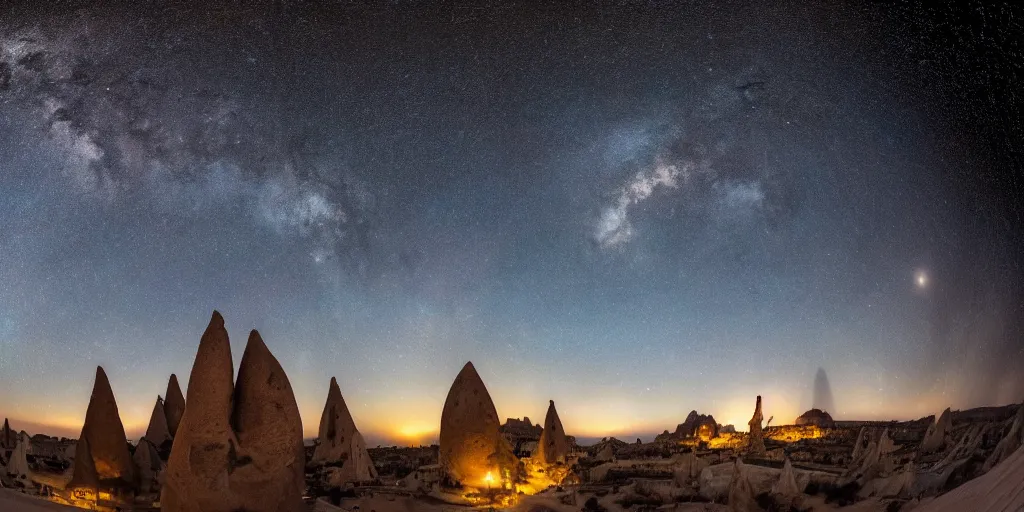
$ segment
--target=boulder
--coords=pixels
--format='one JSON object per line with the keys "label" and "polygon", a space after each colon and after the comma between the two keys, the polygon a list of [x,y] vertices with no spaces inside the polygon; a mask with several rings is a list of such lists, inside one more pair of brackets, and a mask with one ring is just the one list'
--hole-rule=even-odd
{"label": "boulder", "polygon": [[[95,381],[78,445],[72,479],[68,482],[68,488],[83,487],[93,487],[121,489],[135,489],[137,481],[123,425],[120,419],[116,402],[107,377],[102,367],[97,367]],[[83,443],[88,455],[83,454]]]}
{"label": "boulder", "polygon": [[563,427],[559,418],[553,400],[551,400],[546,414],[544,426],[538,445],[538,454],[536,459],[548,464],[553,464],[559,462],[564,462],[568,456],[570,451]]}
{"label": "boulder", "polygon": [[179,424],[167,468],[161,496],[161,509],[166,512],[195,511],[304,511],[302,497],[304,490],[304,457],[301,422],[291,386],[283,370],[256,331],[252,331],[240,364],[237,385],[232,384],[233,369],[229,340],[222,316],[216,311],[202,337],[190,377],[186,408]]}

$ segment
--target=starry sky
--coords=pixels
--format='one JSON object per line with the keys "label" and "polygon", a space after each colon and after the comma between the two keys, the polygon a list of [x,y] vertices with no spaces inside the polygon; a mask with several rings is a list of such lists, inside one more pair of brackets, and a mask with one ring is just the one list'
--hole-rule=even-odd
{"label": "starry sky", "polygon": [[97,364],[108,373],[129,438],[140,436],[171,372],[186,385],[198,341],[214,308],[225,315],[237,366],[249,329],[257,328],[290,377],[307,435],[315,435],[330,378],[335,375],[358,426],[373,444],[432,442],[449,386],[463,364],[472,359],[502,416],[541,419],[552,398],[569,433],[583,438],[652,436],[681,422],[692,408],[744,430],[758,393],[773,424],[785,424],[810,407],[819,367],[828,375],[836,419],[911,419],[958,408],[1019,402],[1024,396],[1024,319],[1022,127],[1022,13],[1002,5],[770,5],[751,2],[636,2],[568,7],[504,4],[486,7],[395,1],[374,6],[120,7],[13,5],[0,15],[0,409],[16,428],[77,437]]}

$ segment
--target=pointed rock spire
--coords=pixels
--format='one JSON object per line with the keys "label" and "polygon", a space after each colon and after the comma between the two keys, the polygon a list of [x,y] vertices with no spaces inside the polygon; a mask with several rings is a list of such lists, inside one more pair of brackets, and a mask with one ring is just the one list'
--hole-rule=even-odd
{"label": "pointed rock spire", "polygon": [[311,462],[339,461],[344,459],[349,455],[352,443],[352,438],[357,430],[352,417],[348,409],[336,380],[333,376],[330,382],[328,395],[320,421],[318,439],[319,443],[314,452]]}
{"label": "pointed rock spire", "polygon": [[[502,472],[497,461],[505,459],[503,441],[499,433],[500,424],[495,407],[484,384],[472,363],[468,361],[454,381],[446,399],[442,413],[439,437],[439,462],[448,477],[466,486],[482,488],[498,481]],[[490,473],[491,480],[486,479]]]}
{"label": "pointed rock spire", "polygon": [[291,386],[283,370],[256,331],[252,331],[240,364],[237,383],[232,383],[233,369],[229,341],[222,317],[215,311],[202,338],[190,376],[186,408],[181,420],[171,454],[161,495],[161,509],[168,512],[203,510],[297,511],[304,509],[301,498],[304,489],[304,457],[301,422]]}
{"label": "pointed rock spire", "polygon": [[27,480],[32,475],[28,464],[27,457],[30,447],[30,438],[26,435],[24,436],[19,436],[12,451],[10,458],[7,462],[6,473],[16,479],[23,479]]}
{"label": "pointed rock spire", "polygon": [[171,440],[171,435],[168,428],[167,420],[165,416],[165,404],[161,397],[158,396],[155,404],[147,430],[144,437],[151,443],[157,446],[161,445],[166,441]]}
{"label": "pointed rock spire", "polygon": [[762,406],[762,400],[759,394],[756,399],[755,411],[751,419],[748,423],[749,429],[749,435],[748,452],[754,455],[762,455],[766,453],[763,437],[762,424],[763,419]]}
{"label": "pointed rock spire", "polygon": [[0,431],[0,448],[14,449],[16,443],[16,438],[15,434],[11,429],[7,418],[5,418],[2,431]]}
{"label": "pointed rock spire", "polygon": [[796,481],[794,471],[789,457],[786,457],[782,471],[780,473],[779,480],[772,486],[771,493],[788,497],[797,496],[801,494],[802,490],[798,485]]}
{"label": "pointed rock spire", "polygon": [[175,374],[171,374],[168,383],[165,395],[164,408],[164,412],[167,422],[168,429],[171,437],[175,436],[185,408],[185,400]]}
{"label": "pointed rock spire", "polygon": [[755,500],[755,495],[752,483],[750,481],[747,469],[741,460],[736,458],[732,478],[730,482],[728,496],[728,502],[730,510],[737,512],[750,512],[762,510]]}
{"label": "pointed rock spire", "polygon": [[116,402],[107,377],[102,367],[97,367],[95,381],[79,443],[86,442],[91,458],[85,460],[80,452],[76,456],[76,462],[72,478],[67,487],[71,488],[97,481],[113,487],[134,488],[136,484],[134,468],[128,448],[125,432],[119,414]]}
{"label": "pointed rock spire", "polygon": [[161,460],[156,446],[145,437],[140,439],[133,455],[133,459],[139,479],[139,491],[143,493],[148,493],[153,492],[159,489],[158,475],[163,468],[163,464]]}
{"label": "pointed rock spire", "polygon": [[563,428],[555,407],[553,400],[551,400],[546,414],[544,426],[538,445],[539,456],[538,459],[548,464],[553,464],[557,462],[564,462],[569,453],[569,445]]}
{"label": "pointed rock spire", "polygon": [[935,424],[929,426],[921,445],[921,449],[922,453],[931,453],[940,449],[944,446],[946,433],[951,430],[951,412],[949,408],[946,408],[937,420]]}
{"label": "pointed rock spire", "polygon": [[851,465],[857,461],[864,453],[864,447],[866,432],[866,427],[862,426],[860,430],[857,438],[854,444],[853,450],[851,456]]}
{"label": "pointed rock spire", "polygon": [[209,508],[233,510],[238,502],[229,487],[229,455],[237,455],[238,442],[230,424],[233,391],[233,365],[228,334],[224,327],[224,319],[215,310],[209,324],[202,336],[190,375],[186,410],[182,416],[168,462],[161,494],[162,510],[173,512],[199,509],[202,502]]}
{"label": "pointed rock spire", "polygon": [[305,460],[300,415],[290,383],[282,367],[266,346],[258,332],[253,329],[242,357],[235,389],[235,404],[232,421],[242,447],[250,453],[252,464],[237,468],[232,479],[232,489],[249,489],[243,494],[248,504],[244,509],[252,509],[276,501],[271,510],[297,510],[303,507],[301,498],[305,490],[304,474]]}

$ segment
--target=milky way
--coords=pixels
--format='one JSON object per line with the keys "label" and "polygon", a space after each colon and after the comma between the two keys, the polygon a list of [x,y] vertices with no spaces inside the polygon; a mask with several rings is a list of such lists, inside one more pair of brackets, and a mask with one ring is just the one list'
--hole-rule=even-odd
{"label": "milky way", "polygon": [[292,379],[307,433],[314,433],[330,377],[335,375],[361,429],[378,442],[421,442],[435,437],[446,388],[467,359],[479,369],[502,417],[542,417],[549,398],[557,401],[566,430],[584,437],[651,435],[681,422],[692,408],[744,426],[756,394],[765,396],[765,414],[787,422],[812,405],[816,369],[828,371],[837,419],[915,418],[952,408],[1010,403],[1024,398],[1021,273],[1021,104],[1011,84],[1021,77],[1020,14],[1009,7],[806,7],[784,10],[738,4],[557,9],[436,7],[398,2],[376,8],[277,7],[194,10],[177,8],[48,10],[27,4],[0,15],[0,412],[20,428],[77,434],[95,365],[106,367],[130,436],[142,433],[154,400],[173,371],[184,381],[210,311],[224,313],[237,360],[246,330],[257,327]]}

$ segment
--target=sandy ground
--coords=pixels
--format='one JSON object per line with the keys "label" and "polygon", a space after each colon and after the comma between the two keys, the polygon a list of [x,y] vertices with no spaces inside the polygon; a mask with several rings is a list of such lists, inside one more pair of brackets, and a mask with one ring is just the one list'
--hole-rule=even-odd
{"label": "sandy ground", "polygon": [[24,494],[10,489],[0,489],[0,511],[37,512],[70,512],[81,509],[54,503],[30,496]]}

